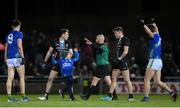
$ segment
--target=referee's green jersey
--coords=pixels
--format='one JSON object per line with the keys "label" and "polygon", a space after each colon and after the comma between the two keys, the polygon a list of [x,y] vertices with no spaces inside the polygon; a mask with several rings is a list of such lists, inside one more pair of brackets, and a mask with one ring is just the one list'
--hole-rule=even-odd
{"label": "referee's green jersey", "polygon": [[97,45],[97,46],[96,50],[97,48],[96,53],[96,65],[98,66],[102,65],[106,65],[109,64],[108,59],[109,52],[107,44],[103,43],[105,44],[101,44]]}

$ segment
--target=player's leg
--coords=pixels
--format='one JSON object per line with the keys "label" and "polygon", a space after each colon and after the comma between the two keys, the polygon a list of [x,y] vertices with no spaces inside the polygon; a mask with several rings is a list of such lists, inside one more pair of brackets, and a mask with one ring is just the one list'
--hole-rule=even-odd
{"label": "player's leg", "polygon": [[166,91],[170,93],[171,96],[173,101],[176,101],[177,95],[174,91],[169,88],[171,87],[167,87],[169,86],[165,83],[161,81],[161,71],[157,71],[153,77],[155,83],[159,86],[166,90]]}
{"label": "player's leg", "polygon": [[110,87],[111,85],[111,77],[110,76],[106,76],[105,75],[104,80],[106,83],[106,85]]}
{"label": "player's leg", "polygon": [[113,69],[112,71],[112,75],[111,78],[112,76],[111,80],[111,84],[108,96],[112,98],[113,93],[115,90],[117,82],[117,78],[120,74],[120,70],[118,69]]}
{"label": "player's leg", "polygon": [[[110,67],[108,64],[106,67],[105,66],[103,70],[102,70],[104,74],[103,76],[106,83],[109,87],[110,90],[111,84],[111,76],[110,78],[111,73],[110,70],[111,72]],[[115,89],[114,90],[114,91],[112,95],[113,95],[112,101],[113,100],[118,100],[118,99]]]}
{"label": "player's leg", "polygon": [[15,72],[14,67],[13,59],[8,59],[7,61],[7,65],[8,69],[7,67],[8,74],[7,78],[6,87],[8,98],[8,102],[16,102],[19,101],[11,96],[12,88],[12,80],[13,82]]}
{"label": "player's leg", "polygon": [[9,97],[11,97],[12,83],[12,82],[14,78],[14,67],[8,67],[8,76],[6,84],[7,93]]}
{"label": "player's leg", "polygon": [[145,73],[144,82],[144,98],[140,101],[145,102],[149,101],[149,97],[150,87],[150,82],[155,73],[155,70],[150,68],[147,68]]}
{"label": "player's leg", "polygon": [[21,102],[22,101],[27,102],[31,100],[29,98],[25,96],[25,66],[24,65],[20,65],[16,67],[17,73],[18,71],[19,79],[20,93],[22,96]]}
{"label": "player's leg", "polygon": [[56,76],[57,78],[58,72],[54,70],[51,70],[50,75],[49,75],[46,87],[46,91],[44,92],[49,93],[52,87],[53,82],[55,78]]}
{"label": "player's leg", "polygon": [[64,77],[63,79],[65,83],[67,89],[67,93],[68,93],[71,101],[74,101],[75,100],[72,89],[73,85],[73,77],[71,76],[66,76],[68,77]]}
{"label": "player's leg", "polygon": [[131,101],[133,101],[134,100],[133,95],[133,91],[132,84],[130,80],[130,74],[129,69],[122,71],[122,75],[125,82],[127,86],[129,94],[128,100]]}
{"label": "player's leg", "polygon": [[95,90],[96,86],[100,80],[100,78],[95,76],[94,76],[92,80],[91,87],[89,88],[89,92],[87,93],[87,97],[88,99],[94,90]]}
{"label": "player's leg", "polygon": [[[104,78],[104,82],[105,80],[106,84],[109,88],[110,90],[111,84],[111,78],[109,74],[108,76],[105,76]],[[112,100],[112,98],[108,96],[105,96],[101,97],[101,100],[104,101],[108,101]]]}
{"label": "player's leg", "polygon": [[18,73],[19,77],[19,81],[20,91],[21,95],[25,95],[25,66],[23,65],[19,65],[21,66],[16,67],[16,69]]}
{"label": "player's leg", "polygon": [[48,100],[48,95],[51,89],[53,82],[55,78],[56,76],[57,78],[58,72],[54,70],[51,70],[50,72],[46,86],[46,88],[44,96],[39,97],[40,100]]}
{"label": "player's leg", "polygon": [[155,84],[156,84],[164,89],[168,92],[170,93],[171,92],[173,91],[168,87],[168,85],[160,80],[161,78],[161,72],[159,71],[157,71],[153,77]]}
{"label": "player's leg", "polygon": [[88,90],[85,96],[81,96],[82,99],[85,100],[89,99],[89,98],[93,92],[95,90],[96,86],[100,80],[100,78],[95,76],[94,75],[92,80],[91,85]]}
{"label": "player's leg", "polygon": [[13,83],[14,91],[17,95],[20,93],[19,82],[19,76],[17,72],[15,72],[14,79]]}

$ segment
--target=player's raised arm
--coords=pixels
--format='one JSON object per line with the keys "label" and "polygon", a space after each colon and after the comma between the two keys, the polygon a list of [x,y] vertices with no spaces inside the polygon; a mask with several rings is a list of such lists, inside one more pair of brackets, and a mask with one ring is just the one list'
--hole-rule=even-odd
{"label": "player's raised arm", "polygon": [[77,48],[74,48],[73,59],[72,57],[73,61],[74,62],[75,62],[79,60],[79,53]]}
{"label": "player's raised arm", "polygon": [[146,25],[144,20],[142,19],[141,18],[140,22],[143,26],[145,31],[148,35],[149,37],[153,38],[153,33],[147,25]]}
{"label": "player's raised arm", "polygon": [[157,26],[155,22],[155,19],[151,18],[151,23],[154,27],[154,31],[159,34],[159,31]]}

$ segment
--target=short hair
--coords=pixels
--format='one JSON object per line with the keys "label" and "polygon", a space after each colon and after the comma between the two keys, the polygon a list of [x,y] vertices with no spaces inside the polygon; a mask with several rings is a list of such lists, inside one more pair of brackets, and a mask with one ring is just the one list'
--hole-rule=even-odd
{"label": "short hair", "polygon": [[155,26],[151,24],[147,25],[152,32],[155,32]]}
{"label": "short hair", "polygon": [[64,28],[62,29],[60,29],[58,35],[61,35],[67,32],[69,33],[69,30]]}
{"label": "short hair", "polygon": [[21,23],[18,19],[14,19],[12,22],[12,28],[14,28],[20,25],[21,25]]}
{"label": "short hair", "polygon": [[97,37],[101,37],[102,38],[103,37],[104,39],[104,35],[102,34],[98,34]]}
{"label": "short hair", "polygon": [[113,32],[118,31],[124,32],[123,28],[120,26],[116,27],[113,29]]}

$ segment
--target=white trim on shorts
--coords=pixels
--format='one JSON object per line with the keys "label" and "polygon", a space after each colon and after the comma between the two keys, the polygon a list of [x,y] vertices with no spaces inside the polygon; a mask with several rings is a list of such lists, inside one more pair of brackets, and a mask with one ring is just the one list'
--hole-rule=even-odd
{"label": "white trim on shorts", "polygon": [[22,62],[22,58],[14,58],[10,59],[7,59],[7,66],[10,67],[16,67],[20,66]]}
{"label": "white trim on shorts", "polygon": [[160,59],[149,59],[149,61],[147,67],[148,68],[149,68],[153,69],[157,71],[161,71],[163,66],[162,60]]}

